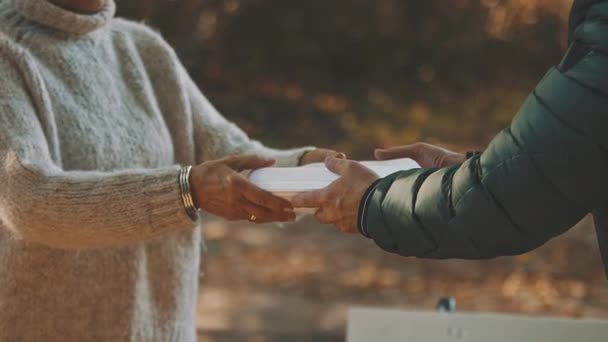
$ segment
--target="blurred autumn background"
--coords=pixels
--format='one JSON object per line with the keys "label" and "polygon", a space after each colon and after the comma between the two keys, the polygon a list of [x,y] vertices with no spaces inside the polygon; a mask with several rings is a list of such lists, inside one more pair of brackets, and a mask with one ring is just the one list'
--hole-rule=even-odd
{"label": "blurred autumn background", "polygon": [[[566,46],[567,16],[572,0],[144,0],[119,2],[119,14],[154,25],[174,47],[203,91],[225,116],[236,122],[251,135],[271,145],[285,147],[314,144],[344,151],[354,158],[369,158],[374,147],[410,143],[421,140],[459,149],[484,146],[513,117],[522,101],[551,65],[557,63]],[[527,255],[485,262],[427,261],[401,258],[380,252],[372,243],[359,237],[344,237],[307,219],[288,229],[212,223],[206,227],[208,254],[204,264],[198,316],[200,341],[343,341],[347,309],[359,305],[432,310],[439,296],[455,296],[460,310],[582,317],[608,318],[608,292],[590,219],[586,220],[568,234]]]}

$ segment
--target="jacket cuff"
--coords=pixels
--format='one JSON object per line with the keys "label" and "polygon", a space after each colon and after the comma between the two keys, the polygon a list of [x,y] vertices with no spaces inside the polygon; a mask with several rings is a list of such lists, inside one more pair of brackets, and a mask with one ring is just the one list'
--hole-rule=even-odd
{"label": "jacket cuff", "polygon": [[423,255],[437,248],[433,240],[428,237],[420,223],[415,217],[414,210],[416,194],[427,177],[435,171],[434,169],[415,169],[404,171],[400,171],[384,178],[374,186],[368,197],[367,203],[362,215],[362,226],[367,234],[383,249],[392,252],[405,256],[418,256]]}
{"label": "jacket cuff", "polygon": [[365,223],[367,207],[372,194],[376,187],[383,179],[379,178],[378,180],[374,181],[371,185],[365,192],[361,199],[358,214],[357,227],[361,235],[365,236],[367,238],[372,238],[366,230],[364,223]]}

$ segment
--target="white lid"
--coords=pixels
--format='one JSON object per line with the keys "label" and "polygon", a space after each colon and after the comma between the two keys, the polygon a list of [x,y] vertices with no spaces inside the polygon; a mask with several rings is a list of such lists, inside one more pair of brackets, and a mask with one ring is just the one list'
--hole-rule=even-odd
{"label": "white lid", "polygon": [[[296,193],[321,189],[326,187],[340,177],[329,171],[323,163],[316,163],[301,167],[279,168],[278,167],[266,168],[253,171],[249,176],[250,181],[257,186],[267,191],[277,194],[292,195]],[[396,172],[419,168],[419,165],[412,159],[407,158],[385,161],[366,161],[361,163],[375,172],[381,177],[385,177]]]}

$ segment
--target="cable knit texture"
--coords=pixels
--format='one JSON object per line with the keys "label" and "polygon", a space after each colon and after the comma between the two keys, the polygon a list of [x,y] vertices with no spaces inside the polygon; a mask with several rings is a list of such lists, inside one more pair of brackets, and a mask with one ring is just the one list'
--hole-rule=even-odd
{"label": "cable knit texture", "polygon": [[109,0],[99,13],[88,15],[72,13],[43,0],[0,0],[0,189],[0,341],[196,341],[195,312],[202,238],[199,223],[194,224],[186,214],[179,195],[178,174],[180,165],[194,164],[236,153],[255,153],[279,159],[279,165],[293,166],[306,149],[280,151],[267,148],[253,140],[219,114],[198,89],[180,64],[173,50],[153,31],[142,25],[114,18],[115,3]]}

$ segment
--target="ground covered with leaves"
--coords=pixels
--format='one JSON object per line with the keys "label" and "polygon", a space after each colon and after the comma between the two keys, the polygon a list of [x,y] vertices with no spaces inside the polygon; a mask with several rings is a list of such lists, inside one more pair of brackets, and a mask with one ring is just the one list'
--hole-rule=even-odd
{"label": "ground covered with leaves", "polygon": [[245,224],[228,225],[218,222],[206,226],[207,248],[198,307],[199,341],[343,341],[349,308],[361,306],[400,308],[411,310],[433,310],[438,298],[452,295],[457,301],[459,311],[494,312],[578,318],[608,318],[608,282],[604,275],[591,218],[587,219],[565,235],[550,242],[538,250],[525,255],[488,261],[431,261],[400,257],[382,252],[373,243],[358,236],[345,236],[328,227],[318,225],[311,219],[306,219],[289,228],[262,227]]}

